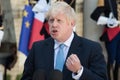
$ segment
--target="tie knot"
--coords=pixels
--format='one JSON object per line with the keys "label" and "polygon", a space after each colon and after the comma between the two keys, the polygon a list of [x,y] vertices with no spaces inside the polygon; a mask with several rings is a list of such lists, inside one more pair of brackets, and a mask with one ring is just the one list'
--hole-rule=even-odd
{"label": "tie knot", "polygon": [[60,44],[59,46],[62,50],[63,49],[65,45],[64,44]]}

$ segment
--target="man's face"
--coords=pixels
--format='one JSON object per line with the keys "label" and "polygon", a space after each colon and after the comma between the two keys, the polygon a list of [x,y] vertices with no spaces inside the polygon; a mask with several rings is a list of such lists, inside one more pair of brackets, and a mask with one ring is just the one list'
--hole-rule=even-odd
{"label": "man's face", "polygon": [[53,38],[60,42],[63,42],[69,38],[72,32],[73,28],[71,21],[68,20],[66,16],[62,13],[58,13],[58,14],[53,15],[49,17],[49,21],[48,19],[50,33]]}

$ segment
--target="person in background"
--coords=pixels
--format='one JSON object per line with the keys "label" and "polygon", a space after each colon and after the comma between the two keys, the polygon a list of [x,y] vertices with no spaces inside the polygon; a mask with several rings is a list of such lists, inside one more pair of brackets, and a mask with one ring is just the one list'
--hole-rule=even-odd
{"label": "person in background", "polygon": [[2,25],[3,21],[3,17],[1,8],[1,4],[0,7],[0,45],[1,47],[1,43],[3,38],[4,33],[3,29],[4,29]]}
{"label": "person in background", "polygon": [[[46,39],[42,41],[38,41],[34,43],[27,58],[25,62],[23,74],[21,80],[32,80],[32,78],[34,74],[34,72],[39,71],[41,71],[42,79],[46,80],[47,77],[51,71],[58,70],[63,73],[62,74],[63,80],[108,80],[107,77],[107,70],[106,63],[104,57],[102,53],[102,49],[99,43],[86,39],[77,35],[73,30],[73,29],[76,24],[76,15],[74,9],[69,5],[65,2],[61,1],[57,1],[51,5],[46,15],[47,20],[48,18],[49,30],[51,37]],[[42,73],[43,71],[43,75]]]}
{"label": "person in background", "polygon": [[[104,30],[102,36],[101,35],[100,40],[105,42],[105,46],[107,51],[108,58],[107,59],[107,65],[109,80],[120,80],[119,78],[120,70],[119,72],[120,64],[120,24],[119,26],[120,22],[120,0],[98,0],[98,5],[95,9],[91,14],[91,18],[97,22],[97,26],[98,25],[104,26]],[[115,63],[115,67],[114,65]]]}

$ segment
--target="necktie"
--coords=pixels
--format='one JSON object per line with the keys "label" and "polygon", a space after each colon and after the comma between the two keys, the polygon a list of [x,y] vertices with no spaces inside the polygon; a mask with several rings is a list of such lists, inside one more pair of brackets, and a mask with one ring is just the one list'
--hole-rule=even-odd
{"label": "necktie", "polygon": [[57,55],[56,58],[56,62],[55,69],[57,69],[61,71],[62,71],[64,63],[64,51],[63,53],[64,44],[60,44],[59,46],[59,50]]}

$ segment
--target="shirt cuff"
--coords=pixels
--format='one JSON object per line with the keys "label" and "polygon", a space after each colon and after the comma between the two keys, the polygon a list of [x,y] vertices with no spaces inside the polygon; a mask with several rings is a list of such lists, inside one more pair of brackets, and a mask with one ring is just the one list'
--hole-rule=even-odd
{"label": "shirt cuff", "polygon": [[79,79],[81,76],[83,72],[83,67],[78,71],[77,75],[73,73],[72,74],[72,78],[76,80],[80,80]]}

